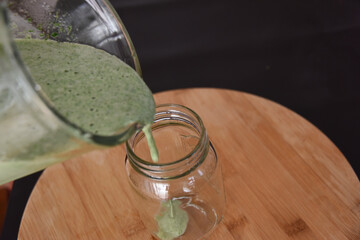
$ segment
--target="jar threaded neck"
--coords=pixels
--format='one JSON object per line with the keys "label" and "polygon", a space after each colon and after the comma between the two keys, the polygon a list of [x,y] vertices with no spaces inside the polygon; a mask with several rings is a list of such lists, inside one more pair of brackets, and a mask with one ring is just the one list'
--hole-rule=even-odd
{"label": "jar threaded neck", "polygon": [[140,131],[131,137],[126,143],[127,159],[136,171],[151,178],[158,179],[169,179],[178,178],[186,175],[199,166],[206,157],[209,149],[209,141],[206,130],[200,117],[195,112],[188,108],[180,105],[172,104],[165,104],[157,106],[154,122],[152,126],[152,130],[155,138],[155,142],[158,146],[159,152],[159,162],[152,162],[148,156],[141,153],[142,148],[145,152],[145,147],[137,147],[144,141],[144,134]]}

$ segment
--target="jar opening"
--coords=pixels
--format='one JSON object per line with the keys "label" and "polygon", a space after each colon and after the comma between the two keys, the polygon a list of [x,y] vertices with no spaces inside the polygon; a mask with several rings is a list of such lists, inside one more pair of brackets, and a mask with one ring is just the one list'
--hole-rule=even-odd
{"label": "jar opening", "polygon": [[[200,117],[192,110],[184,106],[173,104],[164,104],[157,106],[154,122],[152,126],[153,135],[159,152],[159,161],[154,163],[151,159],[148,147],[143,133],[140,131],[131,137],[126,143],[127,157],[132,165],[144,174],[150,174],[154,175],[167,173],[166,177],[173,176],[177,176],[183,174],[201,163],[208,150],[208,138],[204,126]],[[163,175],[159,178],[165,177]]]}

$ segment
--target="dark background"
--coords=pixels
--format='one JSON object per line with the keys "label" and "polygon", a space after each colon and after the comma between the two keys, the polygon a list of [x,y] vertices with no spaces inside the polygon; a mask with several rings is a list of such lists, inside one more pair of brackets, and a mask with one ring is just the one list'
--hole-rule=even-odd
{"label": "dark background", "polygon": [[[234,89],[255,94],[277,102],[300,114],[324,132],[338,147],[349,161],[356,173],[360,175],[359,127],[360,109],[360,2],[356,0],[292,0],[277,0],[273,1],[257,0],[234,1],[228,0],[110,0],[123,21],[131,37],[139,57],[145,81],[153,92],[157,92],[172,89],[194,87],[213,87]],[[16,181],[11,195],[2,240],[16,239],[21,216],[32,187],[40,173]]]}
{"label": "dark background", "polygon": [[299,1],[279,0],[273,1],[251,0],[240,1],[224,0],[111,0],[113,5],[122,19],[130,35],[139,56],[144,79],[153,92],[190,87],[213,87],[234,89],[255,94],[277,102],[296,112],[311,122],[327,135],[342,152],[359,176],[360,170],[360,96],[360,0]]}

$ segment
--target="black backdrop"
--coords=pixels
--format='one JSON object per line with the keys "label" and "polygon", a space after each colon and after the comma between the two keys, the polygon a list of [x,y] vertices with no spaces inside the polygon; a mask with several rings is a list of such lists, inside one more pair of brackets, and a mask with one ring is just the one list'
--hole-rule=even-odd
{"label": "black backdrop", "polygon": [[291,109],[306,118],[326,134],[340,149],[352,165],[355,171],[359,174],[360,144],[360,0],[320,0],[310,1],[298,0],[294,1],[284,0],[269,1],[261,0],[216,0],[111,0],[113,5],[121,17],[131,37],[137,51],[143,71],[144,80],[154,92],[178,88],[197,87],[214,87],[235,89],[259,95],[277,102]]}
{"label": "black backdrop", "polygon": [[[360,0],[277,0],[273,1],[257,0],[236,1],[232,0],[110,0],[126,26],[137,51],[143,71],[144,80],[154,92],[172,89],[192,87],[214,87],[234,89],[259,95],[282,104],[303,116],[325,133],[339,148],[350,162],[356,173],[360,175],[360,154],[358,149],[360,132],[359,120],[360,112]],[[2,239],[7,240],[16,238],[21,216],[31,189],[40,173],[16,181],[11,196]]]}

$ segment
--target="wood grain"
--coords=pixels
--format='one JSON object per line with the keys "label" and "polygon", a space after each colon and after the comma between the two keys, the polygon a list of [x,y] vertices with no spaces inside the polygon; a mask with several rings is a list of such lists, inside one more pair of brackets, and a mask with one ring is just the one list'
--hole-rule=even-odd
{"label": "wood grain", "polygon": [[[196,111],[202,118],[222,164],[227,202],[227,210],[221,223],[208,239],[339,239],[360,240],[360,183],[348,162],[334,144],[315,127],[300,116],[286,108],[263,98],[236,91],[215,89],[185,89],[164,92],[154,95],[157,103],[176,103],[185,105]],[[130,189],[127,183],[124,167],[125,152],[122,145],[108,150],[93,152],[76,159],[72,159],[48,168],[40,178],[30,198],[23,217],[18,239],[153,239],[147,231],[129,197]]]}

